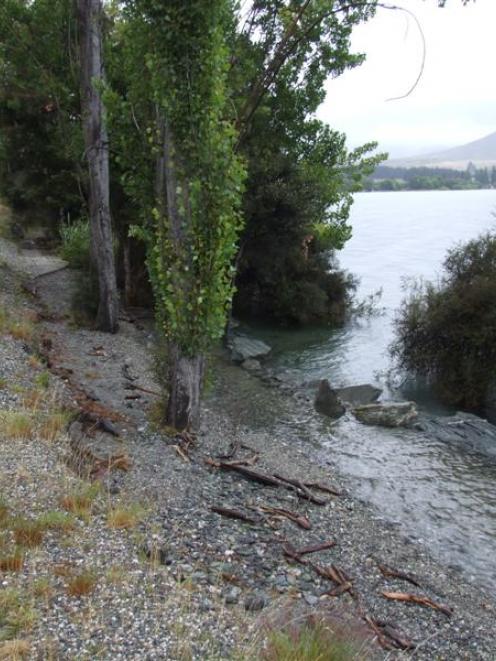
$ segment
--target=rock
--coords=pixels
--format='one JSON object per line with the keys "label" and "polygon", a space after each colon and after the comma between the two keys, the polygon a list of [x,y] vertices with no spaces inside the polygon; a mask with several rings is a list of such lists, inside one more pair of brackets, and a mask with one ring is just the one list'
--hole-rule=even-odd
{"label": "rock", "polygon": [[257,371],[261,369],[262,368],[261,364],[258,360],[251,358],[246,359],[242,362],[241,367],[248,371]]}
{"label": "rock", "polygon": [[261,593],[254,593],[247,596],[244,602],[244,607],[246,611],[252,612],[259,611],[266,607],[270,602],[269,597],[265,593],[259,592]]}
{"label": "rock", "polygon": [[315,595],[311,593],[305,592],[303,595],[305,601],[308,605],[312,607],[316,606],[319,602],[319,598]]}
{"label": "rock", "polygon": [[239,597],[241,593],[241,589],[237,587],[231,587],[224,595],[224,602],[229,605],[233,605],[237,603],[238,603]]}
{"label": "rock", "polygon": [[25,233],[23,228],[18,222],[12,224],[10,230],[11,230],[11,234],[14,239],[21,240],[25,238]]}
{"label": "rock", "polygon": [[231,353],[231,357],[234,362],[241,363],[249,359],[254,359],[267,356],[271,352],[271,347],[264,342],[256,339],[240,335],[235,335],[230,343]]}
{"label": "rock", "polygon": [[416,429],[439,441],[457,445],[466,450],[474,451],[496,459],[496,426],[475,415],[461,412],[451,416],[421,418],[415,425]]}
{"label": "rock", "polygon": [[381,402],[357,407],[353,409],[353,413],[358,420],[364,424],[381,426],[393,428],[410,426],[418,418],[418,412],[414,402]]}
{"label": "rock", "polygon": [[22,249],[31,250],[36,249],[36,243],[34,240],[30,239],[24,239],[19,244]]}
{"label": "rock", "polygon": [[382,393],[382,390],[369,384],[352,386],[336,389],[335,391],[338,397],[344,402],[353,406],[360,406],[370,404],[376,402]]}
{"label": "rock", "polygon": [[315,409],[322,414],[335,419],[340,417],[345,413],[345,409],[334,390],[330,386],[329,382],[326,378],[320,381],[319,388],[316,395],[314,403]]}

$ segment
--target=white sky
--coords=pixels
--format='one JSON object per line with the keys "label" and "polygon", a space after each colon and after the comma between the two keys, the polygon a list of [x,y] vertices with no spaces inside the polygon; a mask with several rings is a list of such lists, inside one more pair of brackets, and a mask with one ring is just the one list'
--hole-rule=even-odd
{"label": "white sky", "polygon": [[328,96],[318,114],[334,128],[346,132],[350,148],[371,140],[378,140],[381,148],[389,151],[391,156],[408,156],[462,144],[496,131],[496,0],[478,0],[465,6],[458,0],[449,0],[443,9],[437,8],[437,0],[392,0],[393,4],[409,9],[419,19],[426,41],[426,59],[424,73],[417,87],[408,98],[394,101],[386,100],[406,93],[418,75],[422,59],[422,41],[415,21],[403,12],[380,9],[371,21],[355,29],[352,40],[354,52],[367,52],[367,61],[360,67],[346,72],[340,77],[328,82]]}

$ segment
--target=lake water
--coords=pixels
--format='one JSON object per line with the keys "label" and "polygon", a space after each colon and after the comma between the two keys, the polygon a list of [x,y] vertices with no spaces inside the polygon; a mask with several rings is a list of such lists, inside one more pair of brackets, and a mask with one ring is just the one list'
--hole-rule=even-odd
{"label": "lake water", "polygon": [[[384,386],[383,374],[390,366],[387,348],[392,338],[392,319],[404,295],[402,285],[403,279],[412,277],[437,278],[448,249],[493,227],[494,219],[492,213],[496,208],[496,191],[435,192],[374,193],[357,195],[351,218],[354,235],[339,258],[343,267],[360,277],[359,297],[383,288],[382,305],[386,309],[382,316],[350,325],[342,330],[278,331],[257,328],[256,333],[273,345],[273,365],[291,376],[296,382],[325,377],[335,386],[372,382]],[[350,417],[344,417],[328,431],[320,431],[320,441],[348,479],[355,493],[373,503],[389,520],[397,520],[407,534],[424,542],[432,552],[446,562],[462,567],[468,577],[496,589],[496,464],[484,456],[432,439],[411,430],[389,430],[362,426]],[[422,403],[430,409],[437,407],[431,398]]]}

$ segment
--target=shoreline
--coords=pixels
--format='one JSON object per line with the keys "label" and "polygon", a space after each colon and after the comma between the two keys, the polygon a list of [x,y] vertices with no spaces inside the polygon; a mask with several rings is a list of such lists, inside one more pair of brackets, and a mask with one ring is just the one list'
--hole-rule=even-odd
{"label": "shoreline", "polygon": [[[344,610],[360,621],[366,613],[376,621],[389,621],[417,646],[411,651],[415,659],[495,659],[496,647],[492,629],[496,606],[494,600],[463,580],[459,572],[446,568],[380,518],[377,512],[351,495],[326,495],[323,507],[301,500],[294,491],[263,486],[205,462],[228,452],[232,442],[251,448],[240,452],[241,459],[256,456],[255,470],[342,489],[344,476],[322,464],[316,446],[303,439],[284,414],[296,403],[281,393],[251,388],[251,375],[225,362],[214,378],[213,392],[205,399],[201,430],[186,459],[177,450],[181,440],[154,431],[144,419],[143,408],[153,406],[153,397],[144,394],[138,401],[125,399],[122,372],[125,366],[141,386],[155,387],[147,363],[147,334],[129,322],[116,338],[80,329],[69,330],[61,321],[42,322],[44,330],[58,337],[57,370],[66,369],[106,407],[126,412],[134,422],[122,434],[122,446],[131,461],[130,471],[108,471],[103,480],[106,497],[98,500],[91,523],[78,522],[76,533],[95,541],[95,549],[86,553],[69,549],[54,538],[20,575],[6,574],[8,584],[28,585],[36,571],[46,577],[42,565],[60,561],[83,564],[88,557],[101,569],[110,556],[129,568],[130,581],[123,597],[116,585],[107,585],[86,600],[98,615],[91,639],[84,624],[70,624],[74,607],[56,579],[49,607],[41,607],[38,632],[61,631],[62,653],[89,653],[88,645],[100,644],[106,650],[100,658],[120,658],[128,644],[129,658],[140,658],[138,649],[144,638],[150,646],[150,659],[166,652],[173,659],[171,633],[145,603],[163,604],[164,585],[168,593],[185,583],[191,586],[188,623],[221,638],[221,647],[212,658],[229,659],[263,614],[280,607],[281,602],[318,611]],[[55,508],[58,497],[36,492],[47,461],[69,481],[61,456],[71,445],[65,436],[54,447],[42,445],[46,463],[30,455],[37,441],[19,442],[19,451],[31,476],[28,481],[35,493],[29,494],[11,477],[17,473],[15,443],[9,444],[9,457],[1,453],[2,490],[19,503],[42,498]],[[297,549],[327,541],[336,542],[334,547],[315,553],[312,563],[325,567],[336,565],[349,577],[353,589],[333,598],[327,594],[335,585],[308,565],[284,556],[282,549],[288,542]],[[105,534],[108,499],[121,503],[143,501],[148,512],[132,531],[112,530]],[[254,430],[243,424],[243,398],[260,397],[271,410],[272,426],[260,418]],[[454,609],[452,617],[432,608],[385,599],[382,591],[399,591],[418,594]],[[12,356],[5,378],[11,378],[25,357],[21,341],[2,338],[2,353]],[[383,577],[377,564],[384,564],[417,576],[422,587],[417,589],[401,579]],[[228,518],[211,510],[212,506],[239,510],[255,519],[255,524]],[[268,511],[266,507],[289,511],[307,519],[310,530]],[[378,658],[405,658],[410,652],[376,650]],[[192,658],[205,658],[205,648],[195,639],[191,644]],[[157,560],[152,569],[142,556],[153,553]],[[50,295],[47,277],[39,295]],[[112,612],[118,621],[109,639]],[[178,617],[178,605],[170,603],[170,613]],[[53,386],[60,387],[60,377],[52,376]],[[148,593],[139,585],[145,575]],[[97,377],[86,377],[91,366]],[[276,423],[282,434],[272,433]],[[227,390],[233,399],[227,406]]]}

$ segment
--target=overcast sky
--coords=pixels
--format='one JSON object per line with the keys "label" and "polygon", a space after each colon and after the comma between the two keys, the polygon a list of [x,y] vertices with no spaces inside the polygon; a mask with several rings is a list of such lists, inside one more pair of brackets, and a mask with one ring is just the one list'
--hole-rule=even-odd
{"label": "overcast sky", "polygon": [[416,79],[422,63],[422,40],[415,20],[403,12],[380,9],[372,20],[356,29],[352,40],[354,51],[367,53],[367,60],[361,67],[345,72],[340,78],[329,81],[327,98],[318,115],[334,128],[345,132],[352,147],[371,140],[379,141],[381,148],[389,151],[391,156],[413,155],[469,142],[496,130],[496,0],[479,0],[464,7],[460,0],[448,0],[447,7],[439,10],[436,0],[395,0],[394,4],[404,7],[414,13],[422,27],[426,42],[425,69],[419,84],[409,97],[391,102],[387,99],[405,94]]}

